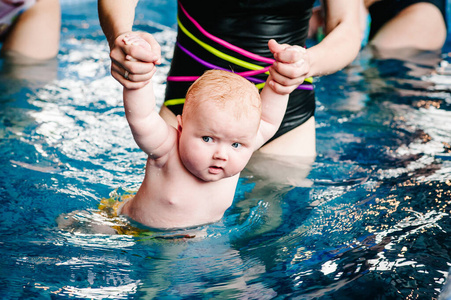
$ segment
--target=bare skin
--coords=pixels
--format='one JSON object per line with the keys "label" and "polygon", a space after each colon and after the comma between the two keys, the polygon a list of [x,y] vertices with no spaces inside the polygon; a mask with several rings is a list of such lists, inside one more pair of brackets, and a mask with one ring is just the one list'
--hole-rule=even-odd
{"label": "bare skin", "polygon": [[[446,39],[446,26],[441,13],[437,7],[429,3],[421,2],[409,6],[403,10],[397,15],[383,26],[376,34],[369,43],[381,52],[397,49],[403,49],[432,50],[437,50],[442,47]],[[364,3],[367,8],[379,0],[365,0]]]}
{"label": "bare skin", "polygon": [[[146,226],[161,229],[188,227],[219,221],[227,208],[231,206],[240,173],[245,167],[254,152],[273,136],[279,127],[286,109],[289,94],[299,85],[298,80],[288,81],[271,66],[266,84],[260,94],[254,85],[238,75],[218,70],[206,72],[193,86],[194,92],[188,91],[187,100],[192,105],[186,104],[182,115],[177,116],[177,127],[167,123],[156,111],[155,98],[151,82],[138,89],[124,89],[124,104],[125,114],[136,143],[148,156],[145,177],[136,195],[122,206],[121,213]],[[289,57],[305,50],[296,47],[281,45],[272,40],[267,44],[282,70],[297,69],[295,63],[282,63],[280,57]],[[124,44],[131,48],[140,48],[150,51],[151,45],[135,34],[124,37]],[[201,86],[202,79],[214,85]],[[244,103],[249,103],[238,111],[235,107]],[[220,104],[214,99],[224,99]],[[217,91],[223,91],[219,96]]]}
{"label": "bare skin", "polygon": [[11,29],[6,38],[1,49],[3,53],[12,52],[34,59],[41,60],[46,60],[54,57],[58,54],[60,34],[61,20],[60,4],[58,0],[39,0],[32,7],[21,14]]}

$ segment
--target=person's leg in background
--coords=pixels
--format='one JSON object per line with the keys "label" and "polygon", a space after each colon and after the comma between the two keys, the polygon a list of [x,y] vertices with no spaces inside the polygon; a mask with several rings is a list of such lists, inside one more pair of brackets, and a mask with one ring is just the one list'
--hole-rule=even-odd
{"label": "person's leg in background", "polygon": [[30,58],[40,60],[44,60],[52,58],[57,55],[59,48],[61,21],[61,13],[59,0],[38,0],[33,6],[21,14],[10,29],[5,39],[1,50],[2,54],[15,53]]}
{"label": "person's leg in background", "polygon": [[[407,6],[393,16],[380,26],[370,37],[369,44],[379,50],[412,49],[427,51],[439,50],[443,46],[446,39],[447,31],[445,20],[443,15],[438,6],[428,2],[409,1],[414,3]],[[371,0],[364,2],[370,11],[373,24],[380,24],[378,18],[388,14],[387,9],[392,4],[387,4],[386,8],[382,8],[385,4],[390,2],[389,0],[377,1]],[[445,3],[442,9],[446,9]],[[378,13],[373,12],[378,11]]]}

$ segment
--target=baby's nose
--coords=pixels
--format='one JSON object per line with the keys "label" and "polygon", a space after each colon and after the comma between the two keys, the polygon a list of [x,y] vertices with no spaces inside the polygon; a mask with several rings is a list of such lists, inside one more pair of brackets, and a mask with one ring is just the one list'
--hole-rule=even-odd
{"label": "baby's nose", "polygon": [[227,152],[224,146],[218,146],[213,156],[214,159],[223,160],[227,160]]}

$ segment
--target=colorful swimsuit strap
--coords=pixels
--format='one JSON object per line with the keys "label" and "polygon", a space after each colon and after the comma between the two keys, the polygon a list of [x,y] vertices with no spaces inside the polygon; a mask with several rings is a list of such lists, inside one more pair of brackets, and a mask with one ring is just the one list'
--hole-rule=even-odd
{"label": "colorful swimsuit strap", "polygon": [[[195,26],[202,34],[210,39],[227,48],[235,52],[252,59],[268,63],[272,65],[275,60],[273,59],[261,56],[248,51],[229,43],[213,35],[208,32],[192,17],[188,13],[184,8],[180,2],[179,3],[180,7],[185,15]],[[199,40],[191,33],[185,28],[178,18],[177,19],[179,24],[183,32],[209,52],[225,60],[236,64],[242,67],[254,70],[258,70],[263,67],[256,65],[252,64],[235,58],[223,53],[209,45],[204,43]],[[312,83],[313,81],[311,77],[304,79],[305,83],[306,82]],[[250,74],[258,74],[258,72]]]}
{"label": "colorful swimsuit strap", "polygon": [[[178,42],[176,44],[179,48],[196,61],[210,69],[218,69],[231,72],[232,71],[215,65],[203,60],[195,55],[184,47]],[[257,83],[256,86],[258,89],[262,89],[264,85],[264,81],[254,78],[247,76],[254,75],[255,71],[247,71],[245,72],[235,73],[247,78],[251,82]],[[193,82],[199,78],[199,76],[168,76],[167,79],[169,81],[193,81]],[[177,98],[175,99],[171,99],[164,101],[164,105],[167,106],[184,104],[185,98]],[[266,71],[269,69],[269,66],[261,70]],[[260,70],[256,72],[261,72]]]}
{"label": "colorful swimsuit strap", "polygon": [[[268,74],[268,70],[270,66],[264,67],[247,62],[224,53],[205,43],[200,40],[187,30],[178,17],[177,18],[178,26],[186,35],[206,50],[216,56],[224,60],[245,68],[252,70],[253,71],[240,72],[236,74],[246,77],[249,81],[254,82],[259,89],[263,88],[265,81],[260,79],[254,78],[249,76],[265,73]],[[260,56],[233,45],[209,33],[199,25],[200,24],[191,17],[180,3],[179,4],[183,12],[186,16],[196,27],[200,32],[210,39],[227,48],[235,52],[252,59],[272,64],[276,60]],[[185,48],[181,44],[177,42],[178,47],[196,61],[210,69],[219,69],[231,72],[231,70],[225,69],[207,62],[201,59]],[[168,76],[167,81],[194,81],[200,76]],[[184,98],[180,98],[176,99],[170,99],[165,101],[163,105],[167,106],[183,104],[185,100]],[[313,86],[310,84],[301,84],[296,89],[313,90]],[[310,77],[303,80],[306,82],[312,83],[312,78]]]}
{"label": "colorful swimsuit strap", "polygon": [[195,25],[197,29],[207,37],[212,40],[221,45],[235,52],[252,59],[258,61],[265,62],[271,64],[276,60],[273,59],[264,57],[245,50],[241,48],[227,42],[211,34],[201,27],[201,25],[193,18],[192,18],[184,8],[180,2],[179,1],[179,5],[181,9],[187,18]]}
{"label": "colorful swimsuit strap", "polygon": [[[218,69],[231,72],[231,70],[220,67],[205,61],[195,55],[184,47],[177,41],[177,46],[188,55],[195,60],[208,68],[213,69]],[[263,83],[266,81],[249,76],[256,74],[256,71],[248,71],[244,72],[235,73],[247,78],[250,81],[256,83]],[[200,76],[168,76],[168,81],[195,81]],[[312,90],[313,86],[309,84],[302,84],[296,88],[299,89]],[[269,66],[268,67],[261,70],[268,70]]]}
{"label": "colorful swimsuit strap", "polygon": [[[176,44],[179,48],[196,61],[210,69],[218,69],[231,72],[231,70],[220,67],[216,65],[210,63],[198,57],[191,52],[180,44],[178,41]],[[200,76],[168,76],[167,80],[170,81],[195,81]],[[260,70],[252,71],[240,72],[235,73],[237,74],[246,77],[258,74],[267,72],[269,68],[269,66]]]}
{"label": "colorful swimsuit strap", "polygon": [[[262,73],[266,73],[269,67],[264,67],[256,65],[237,59],[222,52],[199,40],[183,26],[183,25],[178,18],[179,26],[184,33],[208,51],[221,58],[227,61],[234,63],[238,65],[249,69],[253,69],[255,71],[249,71],[237,73],[245,77]],[[181,43],[177,43],[178,47],[194,59],[205,66],[211,69],[220,69],[232,72],[231,70],[225,69],[209,63],[201,59],[179,44]],[[167,81],[193,81],[199,77],[193,76],[168,76]],[[298,89],[312,90],[314,88],[309,84],[301,84]],[[312,78],[309,78],[304,81],[310,82]],[[262,80],[254,79],[259,82],[263,82]],[[247,78],[251,81],[254,81],[250,78]]]}
{"label": "colorful swimsuit strap", "polygon": [[226,61],[230,62],[247,69],[252,70],[260,70],[264,68],[264,67],[244,61],[224,53],[209,45],[200,40],[196,37],[184,27],[185,26],[181,23],[179,18],[177,18],[178,24],[180,29],[190,38],[206,50],[216,56]]}

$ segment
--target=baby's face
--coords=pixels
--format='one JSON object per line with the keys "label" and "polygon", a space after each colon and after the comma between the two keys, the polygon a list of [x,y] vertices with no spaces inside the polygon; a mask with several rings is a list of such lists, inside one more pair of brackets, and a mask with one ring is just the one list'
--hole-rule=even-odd
{"label": "baby's face", "polygon": [[236,175],[244,169],[255,149],[256,135],[260,119],[255,117],[236,119],[233,114],[220,109],[213,104],[209,103],[203,103],[196,112],[183,120],[179,144],[179,149],[180,157],[185,167],[194,175],[200,179],[206,181],[215,181]]}

